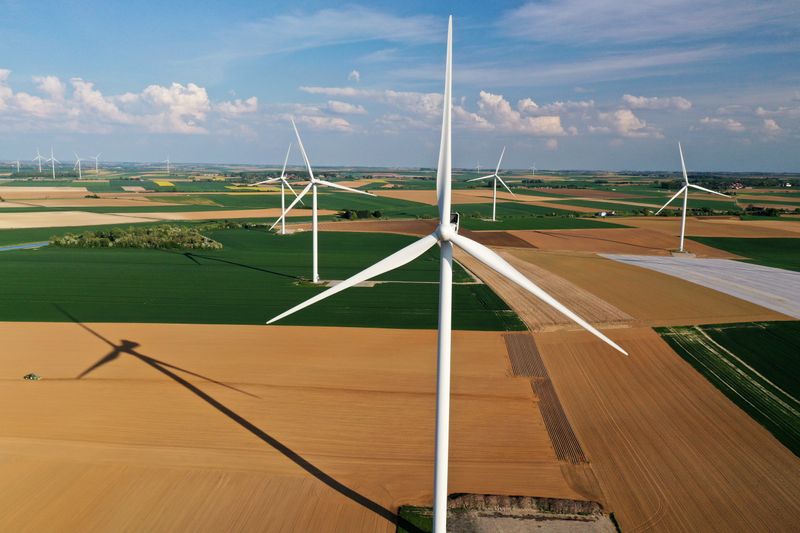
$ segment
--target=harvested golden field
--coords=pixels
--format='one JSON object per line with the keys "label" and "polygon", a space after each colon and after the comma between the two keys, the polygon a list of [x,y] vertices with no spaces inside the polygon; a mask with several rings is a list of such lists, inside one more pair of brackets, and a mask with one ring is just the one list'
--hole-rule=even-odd
{"label": "harvested golden field", "polygon": [[[432,205],[437,205],[436,191],[432,189],[430,190],[384,190],[370,191],[381,197],[393,198]],[[452,202],[454,205],[465,204],[481,204],[492,203],[492,191],[488,189],[484,190],[452,190]],[[543,202],[547,202],[554,199],[552,197],[520,195],[513,195],[505,191],[498,190],[497,195],[498,201],[512,201],[528,203]]]}
{"label": "harvested golden field", "polygon": [[[399,504],[429,504],[432,497],[436,332],[346,328],[132,324],[0,323],[4,355],[0,362],[0,399],[4,406],[0,419],[0,530],[218,531],[222,530],[395,531],[390,520]],[[569,485],[552,448],[528,379],[509,377],[506,348],[502,332],[454,332],[450,492],[532,495],[580,499],[579,493]],[[44,379],[33,382],[20,379],[27,372],[38,372]]]}
{"label": "harvested golden field", "polygon": [[[127,207],[134,206],[153,205],[153,202],[147,196],[121,197],[117,197],[103,196],[99,198],[65,198],[37,199],[25,201],[24,207],[51,207],[55,208],[62,207]],[[160,202],[154,205],[175,205],[171,203]],[[4,204],[9,202],[2,202],[0,206]]]}
{"label": "harvested golden field", "polygon": [[[634,318],[634,324],[649,326],[702,324],[770,320],[788,320],[792,318],[741,299],[668,275],[622,263],[592,254],[545,252],[517,249],[508,249],[509,254],[560,276]],[[566,296],[557,292],[552,295],[558,299]]]}
{"label": "harvested golden field", "polygon": [[[550,251],[567,251],[648,255],[670,255],[670,251],[678,248],[678,239],[668,234],[648,229],[630,228],[598,228],[596,229],[564,230],[514,230],[508,232],[540,249]],[[734,258],[738,257],[730,253],[695,242],[689,241],[686,246],[699,257]],[[627,223],[627,219],[621,219],[617,221]]]}
{"label": "harvested golden field", "polygon": [[[795,222],[776,220],[743,220],[733,217],[687,217],[686,230],[686,236],[719,237],[797,237],[800,230]],[[680,236],[680,217],[625,217],[622,221],[626,225],[652,230],[675,236]]]}
{"label": "harvested golden field", "polygon": [[7,199],[35,199],[58,198],[82,198],[90,192],[84,187],[54,187],[4,186],[0,186],[0,197]]}
{"label": "harvested golden field", "polygon": [[[0,212],[0,229],[83,226],[92,225],[138,223],[145,222],[179,220],[202,220],[248,218],[277,218],[282,213],[278,207],[267,209],[199,211],[181,212],[109,213],[98,213],[79,211],[33,212],[4,213]],[[298,217],[309,216],[308,212],[301,210],[295,210],[286,216],[291,217]],[[319,215],[328,215],[337,213],[330,210],[319,210]]]}
{"label": "harvested golden field", "polygon": [[[573,284],[554,273],[522,259],[506,251],[499,251],[500,255],[531,280],[544,290],[553,295],[562,303],[593,324],[606,326],[631,322],[633,318],[629,315],[587,291]],[[457,248],[455,258],[488,285],[512,307],[532,331],[537,331],[572,326],[572,321],[540,300],[531,296],[523,289]]]}
{"label": "harvested golden field", "polygon": [[648,328],[614,330],[614,337],[631,355],[626,359],[584,332],[535,333],[536,341],[567,415],[590,460],[609,507],[613,511],[623,531],[795,531],[800,510],[800,460],[678,356],[655,332]]}

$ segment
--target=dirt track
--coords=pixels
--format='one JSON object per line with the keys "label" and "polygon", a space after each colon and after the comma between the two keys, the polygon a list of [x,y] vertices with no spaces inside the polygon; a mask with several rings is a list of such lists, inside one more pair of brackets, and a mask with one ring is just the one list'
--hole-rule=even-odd
{"label": "dirt track", "polygon": [[[4,406],[0,424],[0,530],[118,530],[205,531],[273,529],[307,531],[394,531],[394,525],[378,514],[404,503],[431,504],[436,335],[435,331],[247,326],[94,324],[89,328],[123,350],[115,357],[110,344],[74,323],[0,323],[4,357],[0,359],[0,400]],[[527,379],[509,377],[505,343],[500,332],[454,332],[450,491],[581,498],[568,484],[553,451]],[[376,513],[336,490],[337,482],[375,503]],[[75,377],[106,356],[110,360],[78,381]],[[41,374],[44,380],[31,383],[20,378],[29,371]],[[234,415],[253,425],[253,432],[234,419]],[[170,372],[186,381],[183,385],[165,374]],[[209,401],[231,410],[228,415]]]}
{"label": "dirt track", "polygon": [[624,359],[583,331],[534,334],[564,408],[591,462],[607,501],[624,531],[794,531],[800,511],[800,460],[684,362],[650,328],[618,330],[614,336],[632,355]]}

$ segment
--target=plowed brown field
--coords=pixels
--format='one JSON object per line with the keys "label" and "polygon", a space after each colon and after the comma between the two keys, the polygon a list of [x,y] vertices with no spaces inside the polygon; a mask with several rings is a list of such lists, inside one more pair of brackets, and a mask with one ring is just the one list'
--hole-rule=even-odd
{"label": "plowed brown field", "polygon": [[[0,323],[4,351],[0,363],[0,469],[0,530],[220,531],[224,530],[395,531],[388,519],[399,504],[430,504],[432,489],[436,332],[346,328],[128,324],[89,324],[89,331],[74,323]],[[459,332],[454,332],[450,492],[582,498],[568,483],[553,450],[527,378],[511,378],[502,332]],[[31,371],[44,377],[33,383],[20,378]],[[75,377],[103,359],[107,361],[79,380]]]}
{"label": "plowed brown field", "polygon": [[[373,192],[379,196],[399,199],[433,205],[437,204],[436,190],[378,190]],[[452,202],[454,205],[459,204],[481,204],[492,203],[492,190],[452,190]],[[520,195],[513,195],[505,191],[498,190],[497,195],[498,200],[505,201],[528,202],[532,203],[539,202],[546,202],[554,199],[552,197]]]}
{"label": "plowed brown field", "polygon": [[[647,255],[670,255],[670,251],[678,248],[678,239],[668,234],[648,229],[632,228],[599,228],[597,229],[565,230],[516,230],[508,232],[540,249],[551,251],[569,251]],[[730,253],[695,242],[690,242],[685,246],[699,257],[734,258],[738,257]],[[617,220],[624,224],[628,224],[628,218]]]}
{"label": "plowed brown field", "polygon": [[[686,236],[718,237],[797,237],[800,230],[797,223],[790,221],[772,220],[740,220],[736,218],[704,218],[688,217],[686,225]],[[628,217],[619,220],[626,225],[647,229],[675,236],[680,235],[680,217]]]}
{"label": "plowed brown field", "polygon": [[[541,252],[531,250],[509,249],[507,253],[555,274],[633,318],[635,324],[653,326],[699,324],[772,320],[790,320],[790,317],[720,292],[671,276],[646,269],[624,264],[592,254]],[[511,305],[520,298],[528,298],[521,290],[512,296],[500,293]],[[558,299],[569,297],[555,291],[554,296]]]}
{"label": "plowed brown field", "polygon": [[614,337],[632,356],[624,358],[585,332],[553,332],[534,335],[566,413],[587,454],[608,503],[624,531],[795,531],[800,510],[800,460],[672,351],[650,328],[615,330]]}

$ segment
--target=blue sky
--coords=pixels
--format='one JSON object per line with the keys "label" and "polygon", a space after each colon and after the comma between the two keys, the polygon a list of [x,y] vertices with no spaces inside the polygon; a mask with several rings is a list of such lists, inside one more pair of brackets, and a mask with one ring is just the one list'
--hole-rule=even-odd
{"label": "blue sky", "polygon": [[382,2],[358,3],[206,1],[180,2],[0,2],[0,159],[27,158],[54,145],[57,158],[102,152],[108,160],[155,161],[169,156],[177,162],[277,163],[291,139],[290,115],[297,120],[313,163],[324,165],[435,166],[438,145],[446,15],[455,15],[454,64],[454,163],[459,166],[491,166],[505,144],[507,167],[554,169],[678,169],[676,141],[683,141],[688,164],[693,170],[800,171],[800,2],[737,0],[557,0],[522,2]]}

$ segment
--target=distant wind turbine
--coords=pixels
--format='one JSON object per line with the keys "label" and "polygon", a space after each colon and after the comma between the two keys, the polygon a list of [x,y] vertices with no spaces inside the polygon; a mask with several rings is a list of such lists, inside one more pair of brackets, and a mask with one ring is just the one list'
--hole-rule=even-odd
{"label": "distant wind turbine", "polygon": [[12,169],[14,164],[15,166],[16,164],[16,172],[19,173],[20,171],[20,161],[18,160],[12,162]]}
{"label": "distant wind turbine", "polygon": [[77,153],[74,153],[76,160],[76,162],[72,170],[77,169],[79,173],[79,178],[77,179],[81,180],[82,178],[82,172],[81,159],[78,155]]}
{"label": "distant wind turbine", "polygon": [[451,370],[451,333],[453,246],[456,245],[475,258],[530,292],[615,349],[627,355],[623,349],[524,276],[491,249],[458,233],[458,218],[451,213],[451,169],[452,59],[452,15],[449,20],[448,29],[441,140],[437,176],[437,189],[439,224],[433,233],[420,239],[346,280],[326,290],[268,321],[270,324],[348,288],[402,266],[414,260],[439,243],[440,249],[439,313],[436,407],[434,507],[434,532],[446,533],[446,521],[448,486],[449,419]]}
{"label": "distant wind turbine", "polygon": [[532,179],[535,179],[535,175],[536,169],[535,162],[534,162],[531,168],[532,172]]}
{"label": "distant wind turbine", "polygon": [[38,168],[40,175],[42,171],[42,162],[45,158],[41,155],[39,150],[37,146],[37,155],[33,160],[33,161],[38,162]]}
{"label": "distant wind turbine", "polygon": [[335,183],[320,179],[315,177],[294,120],[291,120],[298,143],[309,177],[309,183],[302,190],[292,203],[282,213],[280,217],[269,229],[272,229],[280,222],[285,219],[288,212],[312,189],[312,283],[319,283],[318,264],[318,237],[317,190],[319,186],[325,186],[343,190],[350,192],[374,196],[372,193],[351,188]]}
{"label": "distant wind turbine", "polygon": [[[291,143],[288,148],[286,155],[281,174],[278,178],[272,178],[252,184],[251,186],[255,186],[273,183],[280,180],[281,188],[281,213],[284,213],[285,209],[285,187],[288,187],[291,192],[297,197],[297,194],[285,177],[285,173],[291,148]],[[281,228],[280,235],[286,235],[285,224],[285,217],[281,217]]]}
{"label": "distant wind turbine", "polygon": [[102,153],[98,153],[98,154],[90,159],[95,159],[95,174],[98,175],[99,173],[99,158],[101,154]]}
{"label": "distant wind turbine", "polygon": [[680,238],[680,246],[679,251],[684,252],[684,246],[686,217],[689,187],[713,194],[719,195],[727,198],[731,198],[731,196],[696,185],[689,183],[688,177],[681,145],[680,141],[678,144],[684,183],[683,187],[660,208],[655,214],[657,215],[682,193],[684,193],[682,214]]}
{"label": "distant wind turbine", "polygon": [[498,181],[514,196],[514,194],[506,184],[499,176],[499,170],[505,151],[505,146],[503,148],[494,174],[471,179],[468,182],[486,179],[493,178],[493,198],[492,221],[496,221],[496,199],[497,185]]}
{"label": "distant wind turbine", "polygon": [[60,163],[54,156],[53,148],[51,145],[51,156],[46,161],[51,163],[52,175],[53,180],[55,180],[55,164],[57,163],[61,164]]}
{"label": "distant wind turbine", "polygon": [[165,162],[167,166],[167,172],[168,176],[171,172],[170,169],[170,162],[169,155],[166,160],[165,160],[161,162]]}

